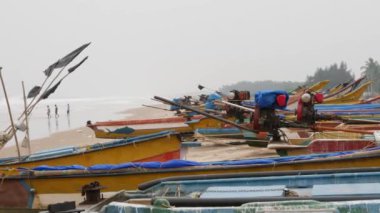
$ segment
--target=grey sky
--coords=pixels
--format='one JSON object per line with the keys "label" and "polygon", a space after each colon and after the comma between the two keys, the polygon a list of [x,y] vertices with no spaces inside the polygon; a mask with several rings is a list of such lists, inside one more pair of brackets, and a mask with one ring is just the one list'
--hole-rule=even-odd
{"label": "grey sky", "polygon": [[196,85],[200,83],[212,88],[242,80],[287,80],[304,81],[307,74],[311,75],[317,67],[330,65],[335,62],[346,61],[355,74],[370,56],[380,61],[380,12],[380,1],[374,0],[327,0],[309,1],[305,0],[249,1],[203,1],[166,1],[66,0],[62,1],[44,0],[0,0],[0,63],[11,95],[21,95],[21,80],[25,80],[28,88],[40,83],[44,78],[42,71],[49,65],[75,48],[89,41],[94,42],[81,56],[89,55],[89,59],[83,67],[63,82],[54,97],[76,97],[118,95],[128,96],[177,94],[196,90]]}

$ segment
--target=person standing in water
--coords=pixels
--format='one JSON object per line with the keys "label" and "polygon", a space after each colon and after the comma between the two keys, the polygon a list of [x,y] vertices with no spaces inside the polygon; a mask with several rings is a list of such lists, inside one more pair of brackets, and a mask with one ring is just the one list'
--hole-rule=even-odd
{"label": "person standing in water", "polygon": [[56,104],[55,105],[55,118],[58,118],[59,116],[58,112],[58,108]]}
{"label": "person standing in water", "polygon": [[71,105],[67,104],[67,115],[71,114],[70,113],[70,106]]}
{"label": "person standing in water", "polygon": [[51,114],[49,113],[51,113],[49,105],[47,105],[47,116],[49,120],[51,118]]}

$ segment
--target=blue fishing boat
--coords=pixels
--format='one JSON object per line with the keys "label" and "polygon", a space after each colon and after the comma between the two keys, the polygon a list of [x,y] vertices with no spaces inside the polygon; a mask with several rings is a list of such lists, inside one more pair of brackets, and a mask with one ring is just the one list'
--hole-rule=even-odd
{"label": "blue fishing boat", "polygon": [[[174,212],[192,212],[195,208],[199,212],[239,212],[243,210],[254,211],[265,209],[275,209],[283,211],[298,211],[326,212],[378,212],[380,205],[380,169],[376,168],[368,168],[370,169],[326,171],[306,171],[298,174],[295,172],[287,174],[282,172],[241,174],[205,176],[200,175],[162,179],[155,182],[141,185],[145,189],[138,191],[122,191],[107,202],[117,198],[119,202],[112,202],[104,208],[105,212],[113,213],[115,212],[144,211],[148,209],[161,210],[165,209]],[[103,204],[92,207],[93,212],[99,210]],[[141,203],[148,203],[148,205],[141,205]]]}

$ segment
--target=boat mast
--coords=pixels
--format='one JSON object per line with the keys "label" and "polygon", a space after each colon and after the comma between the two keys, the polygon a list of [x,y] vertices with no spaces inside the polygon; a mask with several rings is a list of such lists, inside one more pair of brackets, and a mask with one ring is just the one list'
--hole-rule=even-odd
{"label": "boat mast", "polygon": [[12,129],[12,130],[14,134],[17,150],[17,152],[19,160],[21,160],[20,150],[19,147],[17,135],[15,126],[13,120],[13,119],[9,102],[5,86],[2,75],[2,67],[0,67],[0,79],[2,84],[3,90],[5,97],[7,105],[9,115],[11,123]]}
{"label": "boat mast", "polygon": [[24,104],[24,113],[25,117],[26,133],[26,139],[28,150],[28,154],[31,155],[31,149],[29,133],[29,125],[28,120],[27,105],[27,101],[25,91],[24,81],[22,81],[23,96]]}

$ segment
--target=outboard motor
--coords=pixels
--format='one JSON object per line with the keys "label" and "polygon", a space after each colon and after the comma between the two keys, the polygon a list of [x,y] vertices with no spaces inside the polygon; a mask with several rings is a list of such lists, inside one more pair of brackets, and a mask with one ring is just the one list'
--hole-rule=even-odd
{"label": "outboard motor", "polygon": [[248,91],[243,91],[233,90],[228,94],[227,98],[229,102],[236,104],[241,104],[241,101],[248,100],[250,100],[250,92]]}
{"label": "outboard motor", "polygon": [[[250,100],[250,92],[248,91],[244,91],[232,90],[227,97],[228,101],[229,102],[234,104],[241,105],[242,101],[246,100]],[[225,105],[225,109],[228,116],[232,116],[236,117],[239,123],[243,123],[244,121],[244,111],[240,109],[233,107],[231,107],[227,105],[226,107]]]}
{"label": "outboard motor", "polygon": [[208,95],[202,94],[199,96],[199,102],[201,103],[205,103],[207,101],[208,97]]}
{"label": "outboard motor", "polygon": [[315,124],[315,123],[318,118],[317,112],[313,106],[317,103],[322,103],[323,101],[323,94],[319,93],[317,93],[305,92],[300,98],[298,102],[298,106],[296,111],[297,121],[301,123],[304,123],[310,125]]}
{"label": "outboard motor", "polygon": [[277,90],[279,91],[260,91],[255,94],[255,102],[256,102],[254,115],[253,116],[253,129],[260,131],[265,131],[269,132],[272,136],[274,141],[280,140],[280,136],[278,130],[280,127],[280,118],[276,115],[275,110],[278,109],[284,109],[286,108],[289,97],[286,91]]}

